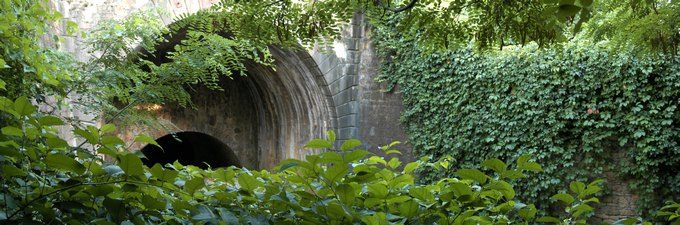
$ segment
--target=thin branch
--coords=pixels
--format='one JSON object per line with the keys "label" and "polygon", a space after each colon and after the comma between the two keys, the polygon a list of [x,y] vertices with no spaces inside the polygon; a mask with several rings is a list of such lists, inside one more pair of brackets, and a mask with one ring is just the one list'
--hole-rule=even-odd
{"label": "thin branch", "polygon": [[404,11],[412,9],[416,4],[418,0],[409,0],[411,1],[407,4],[401,7],[393,9],[394,8],[389,7],[389,4],[385,6],[381,0],[377,0],[378,5],[379,5],[386,9],[395,13],[399,13]]}

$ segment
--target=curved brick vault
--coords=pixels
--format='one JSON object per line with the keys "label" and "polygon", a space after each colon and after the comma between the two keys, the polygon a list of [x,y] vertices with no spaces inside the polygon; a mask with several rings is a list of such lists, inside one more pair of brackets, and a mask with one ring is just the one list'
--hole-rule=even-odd
{"label": "curved brick vault", "polygon": [[[244,76],[236,75],[232,78],[222,77],[218,83],[223,90],[213,90],[198,85],[187,88],[192,96],[193,108],[186,108],[170,104],[164,105],[157,111],[158,117],[172,125],[169,130],[145,130],[156,138],[173,132],[192,131],[208,134],[222,141],[234,151],[242,165],[249,168],[270,168],[283,159],[288,158],[300,158],[312,152],[301,147],[310,139],[321,137],[326,130],[334,130],[335,118],[335,108],[327,85],[315,62],[307,52],[286,50],[276,47],[270,47],[275,63],[275,69],[254,63],[246,63],[248,74]],[[170,42],[155,48],[160,56],[178,43],[183,35],[174,35]],[[164,56],[151,60],[158,64],[167,62]]]}

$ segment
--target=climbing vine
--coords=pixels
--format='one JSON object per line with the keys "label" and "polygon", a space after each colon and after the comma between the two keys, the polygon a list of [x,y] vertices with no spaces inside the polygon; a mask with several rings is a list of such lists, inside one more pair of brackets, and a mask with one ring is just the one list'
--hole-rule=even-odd
{"label": "climbing vine", "polygon": [[[680,58],[664,56],[637,56],[632,52],[611,51],[604,45],[577,38],[557,48],[541,49],[534,45],[500,51],[479,52],[469,49],[426,52],[387,29],[379,29],[376,38],[384,61],[380,78],[397,86],[403,94],[404,109],[402,117],[416,155],[437,158],[449,155],[457,168],[476,165],[490,156],[511,160],[525,154],[533,155],[544,167],[545,173],[531,178],[519,185],[528,199],[548,199],[547,193],[554,193],[551,187],[560,187],[568,180],[600,176],[609,171],[626,178],[632,178],[631,188],[641,196],[640,203],[643,209],[648,209],[666,200],[680,198],[680,175],[675,168],[680,167],[680,135],[678,105],[680,94]],[[426,171],[420,175],[427,181],[432,181],[452,174],[446,172]]]}

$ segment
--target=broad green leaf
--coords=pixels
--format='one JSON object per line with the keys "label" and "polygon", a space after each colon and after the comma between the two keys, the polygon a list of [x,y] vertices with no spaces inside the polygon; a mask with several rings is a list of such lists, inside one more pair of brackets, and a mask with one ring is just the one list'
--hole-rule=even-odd
{"label": "broad green leaf", "polygon": [[8,127],[4,127],[1,129],[1,133],[5,135],[23,137],[21,136],[25,136],[24,135],[22,130],[16,127],[10,126],[6,126]]}
{"label": "broad green leaf", "polygon": [[407,166],[404,166],[403,173],[407,174],[410,173],[416,169],[420,164],[417,162],[411,162],[405,165]]}
{"label": "broad green leaf", "polygon": [[338,181],[343,177],[349,172],[349,166],[346,164],[336,164],[326,170],[323,174],[323,177],[327,179],[330,182],[334,182]]}
{"label": "broad green leaf", "polygon": [[100,129],[100,132],[103,134],[105,134],[115,131],[116,129],[115,125],[111,124],[107,124],[103,125]]}
{"label": "broad green leaf", "polygon": [[461,182],[457,182],[449,184],[451,187],[456,196],[460,197],[463,196],[468,196],[473,194],[472,189],[468,184]]}
{"label": "broad green leaf", "polygon": [[113,145],[111,146],[120,145],[125,145],[125,142],[119,138],[115,136],[111,135],[109,135],[101,137],[101,143],[104,145]]}
{"label": "broad green leaf", "polygon": [[587,186],[583,183],[578,181],[575,181],[570,183],[570,190],[578,195],[581,195],[584,191],[586,187]]}
{"label": "broad green leaf", "polygon": [[492,180],[489,184],[488,189],[497,190],[501,192],[507,200],[515,199],[514,198],[516,193],[515,192],[511,184],[501,180]]}
{"label": "broad green leaf", "polygon": [[91,144],[98,144],[99,140],[99,136],[91,133],[87,130],[84,130],[79,128],[75,128],[73,132],[78,135],[84,138]]}
{"label": "broad green leaf", "polygon": [[136,142],[150,144],[160,147],[161,147],[154,139],[149,136],[142,134],[140,134],[136,136],[134,140]]}
{"label": "broad green leaf", "polygon": [[344,162],[346,163],[350,163],[355,162],[361,159],[362,159],[369,154],[371,153],[365,150],[355,150],[353,151],[352,151],[345,153],[344,158]]}
{"label": "broad green leaf", "polygon": [[36,107],[32,105],[33,104],[29,101],[27,97],[23,96],[15,100],[13,107],[16,112],[18,113],[22,116],[26,116],[31,114],[36,111]]}
{"label": "broad green leaf", "polygon": [[48,167],[59,170],[64,171],[74,172],[80,174],[84,172],[86,168],[80,163],[73,158],[63,154],[49,154],[45,159],[45,163]]}
{"label": "broad green leaf", "polygon": [[481,184],[487,183],[486,182],[488,178],[487,175],[480,171],[476,169],[461,169],[455,172],[460,178],[469,180],[473,180],[478,182]]}
{"label": "broad green leaf", "polygon": [[257,188],[263,186],[262,182],[258,180],[253,176],[246,173],[243,173],[238,176],[238,182],[241,189],[252,192]]}
{"label": "broad green leaf", "polygon": [[190,194],[192,194],[197,190],[202,188],[205,186],[204,179],[201,177],[196,177],[186,182],[184,186],[184,190]]}
{"label": "broad green leaf", "polygon": [[179,173],[178,171],[174,170],[169,170],[165,169],[159,164],[155,164],[151,169],[150,167],[150,171],[153,177],[159,180],[169,182],[173,182]]}
{"label": "broad green leaf", "polygon": [[103,196],[105,196],[114,191],[114,186],[107,184],[105,185],[98,185],[87,187],[89,188],[85,191],[96,197]]}
{"label": "broad green leaf", "polygon": [[118,165],[128,176],[143,176],[144,173],[143,166],[141,159],[136,155],[132,153],[131,153],[119,156],[119,160]]}
{"label": "broad green leaf", "polygon": [[588,214],[594,211],[594,208],[586,204],[580,204],[572,208],[571,209],[572,216],[575,218],[579,218],[581,215]]}
{"label": "broad green leaf", "polygon": [[303,147],[310,149],[325,149],[332,148],[333,146],[331,142],[327,140],[321,139],[314,139],[310,141]]}
{"label": "broad green leaf", "polygon": [[410,189],[409,188],[409,193],[412,197],[420,200],[427,204],[433,203],[435,199],[434,195],[431,192],[427,187],[414,187]]}
{"label": "broad green leaf", "polygon": [[400,166],[401,165],[401,161],[397,158],[391,158],[389,162],[387,164],[388,167],[394,169]]}
{"label": "broad green leaf", "polygon": [[519,216],[523,218],[525,221],[529,221],[535,217],[537,213],[537,210],[533,203],[522,208],[518,211]]}
{"label": "broad green leaf", "polygon": [[219,168],[214,172],[212,174],[212,178],[217,180],[220,181],[228,183],[234,183],[233,178],[234,180],[235,174],[234,170],[226,168]]}
{"label": "broad green leaf", "polygon": [[2,176],[6,178],[13,177],[23,177],[27,175],[25,171],[14,166],[10,165],[4,165],[0,167],[0,169],[2,172]]}
{"label": "broad green leaf", "polygon": [[392,154],[403,155],[401,151],[397,150],[389,150],[385,151],[385,154],[388,155]]}
{"label": "broad green leaf", "polygon": [[325,152],[318,155],[319,159],[318,163],[334,163],[334,164],[343,162],[343,158],[339,153],[335,152]]}
{"label": "broad green leaf", "polygon": [[353,187],[347,184],[344,184],[344,183],[337,186],[336,191],[340,201],[345,204],[348,205],[353,205],[355,201],[356,197],[356,195]]}
{"label": "broad green leaf", "polygon": [[161,210],[166,208],[166,203],[163,198],[155,198],[149,195],[143,195],[141,203],[146,207],[147,210]]}
{"label": "broad green leaf", "polygon": [[379,183],[368,184],[368,193],[375,198],[382,199],[383,199],[387,196],[389,192],[389,191],[385,184]]}
{"label": "broad green leaf", "polygon": [[507,165],[502,161],[498,159],[488,159],[483,162],[481,165],[493,170],[499,174],[503,174],[507,169]]}
{"label": "broad green leaf", "polygon": [[350,139],[345,141],[344,141],[342,145],[341,146],[341,150],[344,151],[348,151],[360,146],[361,146],[362,142],[356,139]]}
{"label": "broad green leaf", "polygon": [[51,148],[65,148],[69,147],[68,143],[64,140],[58,137],[49,137],[47,138],[46,139],[46,144]]}
{"label": "broad green leaf", "polygon": [[552,199],[561,201],[567,204],[567,205],[571,205],[574,201],[574,199],[571,195],[564,193],[558,193],[560,194],[556,194],[551,197]]}
{"label": "broad green leaf", "polygon": [[63,125],[64,123],[60,118],[53,116],[45,116],[37,119],[39,123],[43,126],[52,126]]}
{"label": "broad green leaf", "polygon": [[536,222],[541,222],[550,223],[561,224],[562,220],[561,222],[558,218],[553,217],[545,216],[537,219]]}
{"label": "broad green leaf", "polygon": [[533,162],[527,162],[527,163],[523,165],[520,169],[521,169],[534,172],[542,172],[543,170],[539,163]]}
{"label": "broad green leaf", "polygon": [[287,169],[295,167],[299,165],[300,163],[296,160],[290,160],[288,159],[281,162],[276,169],[276,171],[281,172],[287,170]]}
{"label": "broad green leaf", "polygon": [[386,214],[382,212],[378,212],[371,215],[362,217],[361,220],[367,225],[388,225],[390,224],[386,217]]}
{"label": "broad green leaf", "polygon": [[417,202],[413,200],[409,200],[399,204],[399,212],[402,216],[409,217],[414,217],[418,215],[418,212],[419,206]]}

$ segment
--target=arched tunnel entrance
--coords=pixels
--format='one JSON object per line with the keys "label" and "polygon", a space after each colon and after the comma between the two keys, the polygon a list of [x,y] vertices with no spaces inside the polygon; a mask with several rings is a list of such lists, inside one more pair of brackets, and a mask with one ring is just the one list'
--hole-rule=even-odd
{"label": "arched tunnel entrance", "polygon": [[[170,123],[165,130],[137,130],[158,138],[168,133],[190,131],[203,133],[211,136],[224,143],[233,151],[241,166],[253,169],[271,168],[283,159],[290,158],[301,158],[314,152],[301,148],[307,141],[324,136],[325,131],[335,130],[335,109],[328,85],[313,58],[305,51],[285,50],[273,45],[270,50],[275,62],[273,68],[254,63],[246,62],[247,76],[221,77],[219,84],[223,91],[213,90],[206,87],[194,85],[187,88],[191,95],[193,107],[184,108],[171,104],[162,105],[157,112],[159,118]],[[167,63],[168,59],[164,55],[171,51],[182,39],[184,34],[174,34],[169,40],[156,47],[155,52],[156,57],[148,60],[158,64]]]}
{"label": "arched tunnel entrance", "polygon": [[179,132],[165,135],[155,140],[161,146],[148,145],[141,149],[142,152],[146,158],[141,159],[144,164],[151,167],[155,164],[159,164],[163,165],[177,161],[184,165],[193,165],[205,169],[209,167],[214,168],[234,166],[241,167],[236,155],[227,145],[218,139],[210,135],[198,132]]}

